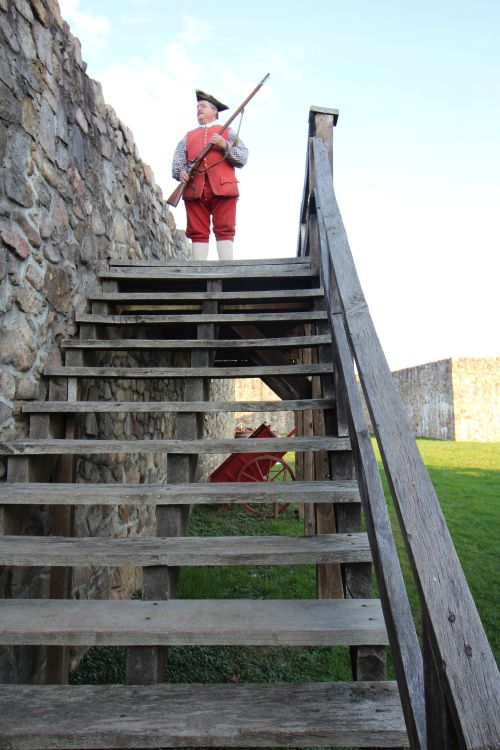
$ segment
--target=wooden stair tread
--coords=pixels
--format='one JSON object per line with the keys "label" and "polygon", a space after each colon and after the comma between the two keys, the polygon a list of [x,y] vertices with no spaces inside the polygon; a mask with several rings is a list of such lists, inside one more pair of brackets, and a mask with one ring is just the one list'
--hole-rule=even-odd
{"label": "wooden stair tread", "polygon": [[248,502],[268,502],[279,501],[291,502],[340,503],[361,502],[357,482],[350,480],[336,480],[319,482],[304,482],[300,481],[281,483],[276,482],[250,483],[231,482],[221,483],[142,484],[138,485],[120,484],[42,483],[13,483],[5,482],[0,485],[0,496],[2,504],[34,505],[38,504],[103,505],[132,504],[175,505],[208,504],[240,504]]}
{"label": "wooden stair tread", "polygon": [[0,565],[27,566],[86,566],[91,559],[93,565],[112,566],[132,565],[137,566],[149,566],[166,565],[174,566],[255,565],[268,565],[371,562],[371,556],[367,535],[363,533],[346,533],[303,536],[162,537],[104,538],[97,537],[87,538],[20,536],[0,536]]}
{"label": "wooden stair tread", "polygon": [[0,645],[278,645],[316,646],[321,645],[388,645],[388,640],[380,601],[373,599],[314,599],[306,600],[218,599],[150,601],[122,600],[0,599]]}
{"label": "wooden stair tread", "polygon": [[334,400],[324,399],[305,399],[301,400],[247,401],[195,401],[191,402],[155,401],[140,402],[118,401],[78,401],[74,402],[58,401],[34,401],[22,402],[22,413],[77,413],[108,412],[220,412],[243,412],[247,411],[266,412],[297,411],[316,409],[332,409],[335,405]]}
{"label": "wooden stair tread", "polygon": [[311,260],[307,257],[303,257],[293,256],[293,257],[249,259],[219,260],[208,260],[204,261],[192,260],[180,260],[176,259],[168,260],[152,260],[110,259],[108,262],[110,267],[163,267],[168,268],[172,267],[185,268],[210,268],[217,269],[221,267],[239,267],[250,266],[299,264],[309,265]]}
{"label": "wooden stair tread", "polygon": [[71,339],[63,340],[61,346],[66,349],[102,349],[108,351],[114,349],[147,349],[250,349],[273,348],[294,348],[313,347],[331,344],[331,337],[327,335],[319,335],[315,336],[302,336],[283,338],[240,339],[110,339]]}
{"label": "wooden stair tread", "polygon": [[159,439],[145,440],[55,439],[24,439],[0,442],[0,455],[29,455],[119,453],[149,453],[160,452],[178,454],[192,454],[207,453],[211,454],[228,453],[283,453],[289,451],[341,451],[350,450],[350,442],[349,438],[325,437],[311,437],[279,438],[227,439],[166,440]]}
{"label": "wooden stair tread", "polygon": [[107,271],[98,271],[98,277],[105,280],[117,280],[124,279],[143,280],[184,279],[188,280],[197,279],[209,280],[226,279],[252,279],[275,278],[279,272],[289,278],[317,278],[318,273],[310,269],[309,264],[283,264],[278,266],[271,264],[257,266],[228,266],[222,265],[218,267],[168,267],[164,266],[136,268],[132,267],[122,267]]}
{"label": "wooden stair tread", "polygon": [[150,686],[40,686],[22,685],[0,686],[0,744],[9,750],[80,750],[116,748],[189,747],[307,747],[404,747],[408,742],[396,682],[378,682],[292,684],[288,685],[228,684],[193,685],[169,684]]}
{"label": "wooden stair tread", "polygon": [[304,299],[323,297],[325,291],[321,288],[265,290],[219,291],[195,291],[185,290],[177,292],[172,291],[158,292],[140,292],[123,290],[119,292],[90,292],[86,297],[91,301],[105,301],[118,303],[122,302],[143,302],[147,303],[164,302],[186,302],[216,300],[223,302],[242,301],[264,301],[285,300],[289,299],[295,302]]}
{"label": "wooden stair tread", "polygon": [[45,376],[62,377],[105,378],[188,378],[197,377],[220,378],[256,378],[277,375],[288,377],[303,375],[315,375],[333,373],[333,362],[323,364],[287,365],[208,367],[121,367],[47,366],[44,371]]}
{"label": "wooden stair tread", "polygon": [[295,312],[267,312],[263,313],[251,312],[239,314],[229,312],[204,314],[199,313],[169,314],[128,314],[120,315],[89,313],[91,314],[77,314],[75,322],[79,323],[105,325],[131,325],[135,324],[160,325],[173,323],[180,324],[223,323],[233,324],[254,322],[262,324],[284,322],[298,322],[323,321],[327,319],[327,314],[323,311],[299,311]]}

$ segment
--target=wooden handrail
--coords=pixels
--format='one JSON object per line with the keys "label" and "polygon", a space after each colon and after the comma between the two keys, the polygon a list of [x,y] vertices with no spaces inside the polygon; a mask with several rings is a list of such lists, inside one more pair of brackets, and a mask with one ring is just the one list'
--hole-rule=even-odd
{"label": "wooden handrail", "polygon": [[[331,161],[327,145],[312,133],[300,221],[307,226],[299,235],[298,255],[308,255],[309,235],[316,225],[319,232],[320,265],[339,368],[348,397],[352,435],[367,515],[367,525],[399,683],[412,748],[484,750],[497,747],[500,740],[500,677],[483,628],[457,556],[433,487],[418,450],[408,418],[379,342],[357,274],[332,184]],[[418,664],[414,635],[408,636],[407,625],[400,627],[400,614],[407,618],[407,606],[398,599],[401,581],[396,595],[390,588],[394,563],[393,543],[386,544],[387,520],[381,512],[382,501],[353,371],[352,358],[355,363],[382,457],[420,600],[423,618],[425,709],[427,728],[427,746],[421,713],[421,676],[412,681],[410,664]]]}

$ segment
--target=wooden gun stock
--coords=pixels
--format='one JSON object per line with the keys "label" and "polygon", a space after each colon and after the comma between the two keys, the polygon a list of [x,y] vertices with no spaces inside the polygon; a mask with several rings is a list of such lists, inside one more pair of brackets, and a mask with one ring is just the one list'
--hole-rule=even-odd
{"label": "wooden gun stock", "polygon": [[167,204],[172,205],[170,206],[176,207],[180,201],[187,183],[181,182],[175,189],[167,200]]}
{"label": "wooden gun stock", "polygon": [[[218,134],[221,134],[228,129],[233,120],[243,111],[245,107],[269,77],[271,75],[268,73],[245,100],[238,108],[221,129]],[[168,205],[175,207],[177,206],[182,196],[187,183],[181,182],[166,201]],[[212,147],[210,143],[202,152],[191,166],[188,173],[191,175],[201,161]]]}

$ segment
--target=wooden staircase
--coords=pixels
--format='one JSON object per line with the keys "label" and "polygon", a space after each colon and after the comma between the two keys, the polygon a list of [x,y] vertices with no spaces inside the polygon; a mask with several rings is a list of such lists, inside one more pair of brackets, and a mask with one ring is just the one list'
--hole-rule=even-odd
{"label": "wooden staircase", "polygon": [[[45,680],[66,682],[67,646],[128,645],[127,686],[22,685],[0,687],[0,747],[5,748],[99,748],[316,746],[403,747],[407,737],[396,683],[384,680],[384,651],[388,641],[380,601],[368,598],[371,584],[371,555],[366,534],[361,532],[359,491],[352,470],[350,440],[338,427],[331,358],[331,337],[323,331],[326,316],[318,277],[307,260],[295,258],[269,262],[156,264],[116,264],[101,274],[102,290],[91,295],[92,313],[79,316],[79,337],[64,342],[65,366],[45,368],[54,399],[23,404],[23,412],[30,415],[30,437],[1,445],[9,458],[7,483],[2,486],[2,501],[14,519],[22,506],[51,505],[69,531],[72,505],[152,504],[156,506],[157,538],[76,538],[62,534],[42,537],[6,534],[1,541],[0,564],[11,566],[48,566],[57,573],[52,600],[11,599],[0,602],[0,640],[3,645],[49,647]],[[164,646],[219,645],[350,646],[356,680],[351,683],[271,685],[163,685]],[[318,565],[318,600],[175,600],[175,590],[180,566],[289,565],[301,563]],[[190,505],[273,501],[307,504],[308,536],[184,537]],[[154,485],[85,484],[41,481],[39,461],[106,453],[142,453],[168,453],[168,484]],[[295,450],[302,459],[302,479],[286,483],[194,483],[197,455]],[[245,440],[202,438],[196,415],[212,411],[270,411],[278,409],[296,412],[301,433],[296,437]],[[125,441],[79,438],[76,425],[81,415],[99,412],[170,412],[176,415],[174,439]],[[143,601],[67,600],[70,568],[88,564],[107,566],[143,566]],[[80,382],[90,378],[183,378],[186,400],[179,402],[80,401]],[[290,397],[281,402],[212,402],[204,400],[208,378],[256,377],[261,377]],[[183,350],[190,363],[183,367],[103,367],[95,364],[100,352],[113,350],[144,352]],[[314,466],[315,455],[332,471],[317,481],[304,466]],[[303,428],[313,412],[322,429],[316,435]],[[244,337],[250,325],[253,338]]]}
{"label": "wooden staircase", "polygon": [[[311,113],[297,258],[220,263],[113,262],[100,276],[100,289],[90,296],[91,312],[79,317],[79,337],[64,342],[64,367],[47,367],[48,400],[23,404],[29,423],[29,437],[0,443],[0,451],[8,456],[7,481],[0,485],[2,530],[0,560],[19,582],[24,568],[50,569],[49,597],[41,600],[23,598],[0,601],[0,645],[10,649],[38,684],[0,685],[0,750],[90,750],[173,747],[409,747],[413,750],[498,750],[500,746],[500,676],[432,486],[378,339],[355,268],[332,185],[333,130],[339,112],[313,107]],[[165,652],[172,644],[199,644],[306,647],[321,645],[350,648],[352,682],[295,684],[164,684]],[[288,565],[300,563],[317,566],[317,598],[306,600],[176,600],[176,590],[181,566]],[[200,504],[274,503],[284,500],[304,506],[303,536],[199,537],[185,536],[190,507]],[[297,451],[297,482],[211,483],[197,481],[197,458],[204,454]],[[135,454],[139,462],[150,453],[167,461],[167,484],[75,483],[75,460],[88,454]],[[142,566],[142,601],[87,601],[71,599],[71,570],[87,565]],[[73,536],[73,515],[99,504],[105,511],[121,505],[155,508],[156,535],[149,538],[82,538]],[[298,432],[295,438],[235,439],[203,436],[203,413],[293,411]],[[69,647],[94,645],[127,645],[127,685],[67,686]],[[133,414],[173,419],[173,434],[167,439],[99,439],[97,431],[78,432],[100,413],[121,419]],[[361,385],[382,459],[420,605],[420,633],[417,637],[360,393]],[[239,403],[209,399],[210,380],[260,376],[282,401]],[[131,379],[141,383],[182,383],[183,401],[150,400],[147,386],[143,401],[111,400],[109,384]],[[50,519],[52,536],[27,535],[25,525],[36,505]],[[397,683],[385,680],[385,649],[389,643]],[[371,599],[372,566],[381,600]],[[87,390],[87,382],[101,383],[104,398],[95,398],[98,388]],[[128,366],[119,360],[128,351]]]}

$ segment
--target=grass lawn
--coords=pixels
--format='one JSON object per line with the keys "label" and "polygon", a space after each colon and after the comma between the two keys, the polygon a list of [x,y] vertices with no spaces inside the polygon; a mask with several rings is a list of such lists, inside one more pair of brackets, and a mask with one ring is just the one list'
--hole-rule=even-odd
{"label": "grass lawn", "polygon": [[[418,446],[434,486],[461,563],[495,657],[500,660],[499,606],[500,584],[500,546],[499,542],[500,522],[500,443],[458,443],[425,439],[418,439]],[[413,610],[418,620],[418,603],[403,545],[392,504],[389,504],[393,527]],[[386,480],[382,469],[382,477],[386,497],[390,497]]]}
{"label": "grass lawn", "polygon": [[[455,443],[421,439],[418,445],[433,482],[486,631],[497,659],[500,654],[498,623],[499,570],[498,537],[500,514],[500,444]],[[345,648],[172,647],[168,651],[168,680],[174,682],[289,682],[350,679],[349,654]],[[182,571],[179,596],[185,598],[313,598],[315,594],[315,570],[313,566],[271,567],[252,566],[244,568],[187,568]],[[252,516],[239,506],[222,511],[215,507],[201,506],[194,508],[187,533],[194,535],[259,534],[301,534],[303,527],[296,508],[291,505],[278,521]],[[122,682],[125,676],[125,649],[100,648],[89,651],[72,675],[72,682]],[[418,623],[418,602],[405,557],[402,565],[408,582],[410,600]],[[399,530],[395,529],[396,540],[400,551],[402,546]],[[384,487],[389,498],[387,485],[383,476]],[[396,517],[390,504],[393,521]]]}

